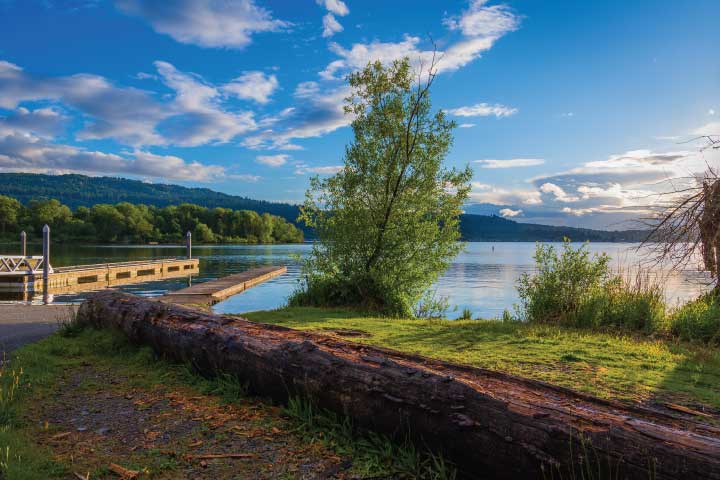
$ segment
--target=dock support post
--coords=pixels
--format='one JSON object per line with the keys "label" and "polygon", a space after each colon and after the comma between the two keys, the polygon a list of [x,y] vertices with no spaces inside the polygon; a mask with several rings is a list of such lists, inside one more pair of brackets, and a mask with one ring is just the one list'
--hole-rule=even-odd
{"label": "dock support post", "polygon": [[27,256],[26,241],[27,236],[25,231],[20,232],[21,250],[21,254],[23,257]]}
{"label": "dock support post", "polygon": [[50,227],[46,224],[43,228],[43,301],[45,304],[49,303],[49,286],[50,252]]}
{"label": "dock support post", "polygon": [[187,259],[191,259],[192,257],[192,235],[190,231],[188,231],[186,235],[186,253]]}

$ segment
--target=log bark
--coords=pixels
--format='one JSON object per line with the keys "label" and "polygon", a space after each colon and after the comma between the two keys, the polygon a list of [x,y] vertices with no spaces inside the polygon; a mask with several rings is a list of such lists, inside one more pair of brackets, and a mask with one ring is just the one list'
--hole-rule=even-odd
{"label": "log bark", "polygon": [[473,478],[596,478],[601,469],[603,478],[654,479],[720,479],[720,429],[685,416],[596,398],[552,385],[479,368],[458,365],[381,348],[367,346],[324,335],[211,314],[107,290],[90,296],[77,313],[81,322],[122,330],[135,343],[150,345],[159,354],[190,363],[206,374],[221,371],[232,374],[248,382],[253,392],[282,402],[294,394],[310,397],[321,407],[350,416],[358,425],[387,434],[410,434],[415,441],[447,456],[465,476]]}

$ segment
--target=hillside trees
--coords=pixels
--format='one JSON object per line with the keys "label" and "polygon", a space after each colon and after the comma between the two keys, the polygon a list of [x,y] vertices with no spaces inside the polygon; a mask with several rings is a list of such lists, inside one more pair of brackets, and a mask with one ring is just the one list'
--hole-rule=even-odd
{"label": "hillside trees", "polygon": [[202,243],[222,242],[239,243],[290,243],[303,241],[302,231],[282,218],[265,213],[261,215],[253,211],[239,211],[227,209],[209,209],[191,204],[185,204],[160,208],[123,202],[114,205],[98,204],[90,208],[80,207],[74,212],[56,200],[46,200],[32,201],[26,208],[11,197],[0,196],[0,237],[15,240],[20,230],[25,230],[39,238],[43,224],[52,226],[53,238],[57,240],[71,240],[109,242],[178,242],[183,240],[187,231],[193,232],[196,241]]}

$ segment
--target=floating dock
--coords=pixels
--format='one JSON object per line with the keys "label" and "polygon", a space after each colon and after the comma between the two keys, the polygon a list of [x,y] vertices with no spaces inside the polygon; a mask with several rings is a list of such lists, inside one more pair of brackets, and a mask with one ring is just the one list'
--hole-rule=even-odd
{"label": "floating dock", "polygon": [[[73,266],[54,268],[48,276],[48,291],[53,294],[58,294],[89,290],[93,290],[127,284],[157,280],[176,277],[184,277],[199,273],[199,259],[163,259],[159,260],[136,261]],[[19,272],[0,274],[0,292],[30,292],[34,293],[43,292],[43,276],[42,271],[29,272]]]}
{"label": "floating dock", "polygon": [[287,268],[283,266],[269,266],[250,269],[244,272],[197,284],[187,288],[167,293],[158,299],[166,302],[178,304],[211,305],[244,291],[260,283],[264,282],[287,272]]}

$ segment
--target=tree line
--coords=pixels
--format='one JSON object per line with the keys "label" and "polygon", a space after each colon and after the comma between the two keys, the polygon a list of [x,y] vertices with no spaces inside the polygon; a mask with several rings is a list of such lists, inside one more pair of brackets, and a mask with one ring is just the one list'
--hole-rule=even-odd
{"label": "tree line", "polygon": [[80,206],[74,210],[55,199],[32,200],[26,205],[11,197],[0,195],[0,238],[14,241],[22,230],[39,239],[45,223],[52,227],[53,240],[122,243],[177,242],[183,239],[187,231],[192,232],[194,241],[202,243],[294,243],[303,242],[303,232],[290,222],[278,216],[247,210],[234,210],[226,208],[208,208],[186,203],[161,208],[147,205],[124,202],[114,204],[99,204],[89,207]]}

